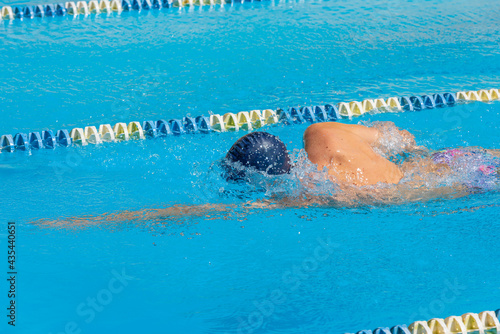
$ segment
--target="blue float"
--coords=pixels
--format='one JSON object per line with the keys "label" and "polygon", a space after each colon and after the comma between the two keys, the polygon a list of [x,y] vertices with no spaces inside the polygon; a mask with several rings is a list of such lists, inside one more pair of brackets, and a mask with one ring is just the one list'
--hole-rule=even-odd
{"label": "blue float", "polygon": [[122,10],[125,11],[130,11],[132,10],[132,6],[130,2],[128,1],[130,0],[122,0],[121,4],[122,6]]}
{"label": "blue float", "polygon": [[199,132],[204,133],[208,133],[212,131],[214,131],[213,130],[210,125],[210,118],[202,115],[201,116],[197,116],[195,119],[196,124]]}
{"label": "blue float", "polygon": [[188,116],[184,117],[181,119],[182,125],[186,133],[196,133],[198,130],[195,119],[191,117],[186,117]]}
{"label": "blue float", "polygon": [[159,136],[163,136],[172,135],[172,132],[168,123],[164,120],[158,120],[156,123],[157,135]]}
{"label": "blue float", "polygon": [[449,93],[444,93],[443,95],[447,105],[451,105],[449,106],[456,104],[456,98],[455,94]]}
{"label": "blue float", "polygon": [[382,327],[378,328],[377,327],[374,331],[373,329],[373,334],[391,334],[390,329],[387,327]]}
{"label": "blue float", "polygon": [[444,94],[435,94],[433,95],[435,106],[436,107],[442,107],[446,106],[447,103],[443,95]]}
{"label": "blue float", "polygon": [[362,331],[359,331],[355,334],[373,334],[371,330],[360,330]]}
{"label": "blue float", "polygon": [[292,107],[288,109],[288,111],[290,114],[293,120],[293,122],[297,124],[304,123],[305,121],[302,113],[301,110],[294,107]]}
{"label": "blue float", "polygon": [[411,101],[408,97],[400,97],[400,104],[402,109],[408,111],[412,111],[414,110],[413,105]]}
{"label": "blue float", "polygon": [[23,8],[23,17],[26,18],[30,18],[30,19],[34,17],[35,16],[34,11],[34,7],[30,6],[27,6]]}
{"label": "blue float", "polygon": [[302,115],[305,120],[310,122],[312,123],[316,122],[316,118],[314,113],[311,107],[301,107],[300,112],[301,110]]}
{"label": "blue float", "polygon": [[61,146],[67,147],[71,146],[72,142],[72,140],[67,130],[63,129],[64,130],[58,130],[56,133],[56,139],[57,143]]}
{"label": "blue float", "polygon": [[17,6],[13,8],[13,13],[15,18],[20,19],[22,19],[24,17],[24,13],[23,8],[19,7],[17,7]]}
{"label": "blue float", "polygon": [[277,110],[278,122],[282,122],[287,125],[293,124],[294,122],[294,121],[289,111],[286,111],[280,108]]}
{"label": "blue float", "polygon": [[43,146],[48,149],[52,149],[55,148],[56,144],[55,136],[51,130],[43,130],[41,135],[42,139]]}
{"label": "blue float", "polygon": [[44,6],[44,10],[46,18],[47,17],[51,17],[55,16],[55,9],[53,5],[52,4],[48,4]]}
{"label": "blue float", "polygon": [[425,109],[425,106],[423,101],[421,97],[419,96],[412,96],[409,98],[413,106],[413,108],[415,111]]}
{"label": "blue float", "polygon": [[14,141],[13,140],[12,135],[8,134],[6,135],[2,135],[0,138],[0,151],[13,152],[15,149]]}
{"label": "blue float", "polygon": [[64,5],[63,3],[58,3],[55,8],[55,12],[57,16],[65,16],[67,14],[67,10]]}
{"label": "blue float", "polygon": [[179,135],[187,133],[183,127],[181,120],[177,119],[172,119],[174,120],[169,120],[168,125],[169,123],[170,129],[174,135]]}
{"label": "blue float", "polygon": [[143,131],[145,136],[149,138],[156,138],[158,135],[156,125],[153,121],[143,121],[142,126]]}
{"label": "blue float", "polygon": [[324,122],[328,121],[328,115],[324,107],[322,106],[314,106],[313,109],[314,114],[315,118],[318,122]]}
{"label": "blue float", "polygon": [[34,13],[35,17],[44,17],[45,15],[45,11],[42,5],[36,5],[34,8]]}
{"label": "blue float", "polygon": [[152,8],[157,9],[161,9],[163,7],[162,2],[162,0],[153,0],[152,3]]}
{"label": "blue float", "polygon": [[422,98],[424,107],[427,108],[431,109],[436,107],[434,97],[430,95],[424,95],[420,98]]}
{"label": "blue float", "polygon": [[28,138],[29,144],[31,149],[38,149],[43,148],[44,145],[43,144],[42,138],[39,132],[31,132],[30,134],[29,132]]}
{"label": "blue float", "polygon": [[409,330],[406,325],[397,325],[393,327],[390,330],[392,334],[411,334]]}
{"label": "blue float", "polygon": [[24,133],[17,133],[14,137],[14,144],[16,149],[18,150],[22,150],[24,151],[29,149],[29,144],[27,135]]}
{"label": "blue float", "polygon": [[149,10],[153,8],[154,8],[149,0],[142,0],[141,4],[143,9],[145,10]]}
{"label": "blue float", "polygon": [[341,118],[341,116],[338,109],[335,105],[328,104],[324,106],[326,112],[328,116],[328,120],[332,121],[336,121]]}
{"label": "blue float", "polygon": [[132,3],[132,8],[135,10],[140,11],[142,8],[141,0],[133,0]]}

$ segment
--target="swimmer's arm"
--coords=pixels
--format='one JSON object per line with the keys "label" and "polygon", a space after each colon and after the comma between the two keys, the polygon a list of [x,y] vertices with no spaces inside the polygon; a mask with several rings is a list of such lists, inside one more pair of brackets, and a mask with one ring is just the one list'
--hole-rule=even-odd
{"label": "swimmer's arm", "polygon": [[271,201],[265,200],[258,200],[254,202],[250,201],[236,205],[237,204],[214,204],[192,205],[175,205],[171,207],[159,209],[137,211],[120,213],[112,219],[118,221],[140,219],[146,220],[149,219],[166,219],[172,217],[202,217],[211,218],[212,213],[225,212],[229,215],[235,213],[235,209],[240,209],[239,212],[244,212],[250,209],[267,209],[276,207],[277,204],[273,204]]}
{"label": "swimmer's arm", "polygon": [[103,223],[119,223],[142,220],[167,219],[171,217],[194,217],[208,215],[209,213],[227,211],[234,209],[234,205],[208,204],[196,205],[191,206],[181,205],[176,205],[167,208],[153,209],[147,209],[132,211],[127,210],[125,211],[113,213],[108,213],[92,216],[90,215],[84,216],[63,218],[54,220],[42,219],[33,222],[33,224],[41,226],[88,226]]}
{"label": "swimmer's arm", "polygon": [[191,205],[176,205],[167,208],[136,210],[138,211],[125,211],[114,213],[108,213],[92,216],[91,215],[75,217],[71,217],[52,220],[50,219],[42,219],[32,222],[35,225],[46,227],[86,227],[101,224],[106,224],[125,223],[135,221],[153,220],[157,219],[164,220],[174,219],[180,217],[203,217],[211,219],[221,218],[220,214],[213,216],[215,213],[226,212],[223,218],[233,215],[236,211],[235,209],[239,208],[238,213],[245,213],[252,209],[270,209],[279,206],[279,204],[275,204],[268,201],[256,201],[254,202],[248,202],[237,205],[233,204],[217,204]]}

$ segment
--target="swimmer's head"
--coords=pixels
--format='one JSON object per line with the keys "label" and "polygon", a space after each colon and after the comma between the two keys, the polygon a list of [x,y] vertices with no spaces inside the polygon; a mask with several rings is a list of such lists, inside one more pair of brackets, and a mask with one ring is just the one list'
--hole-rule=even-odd
{"label": "swimmer's head", "polygon": [[224,160],[223,165],[226,175],[226,180],[237,181],[244,180],[247,170],[251,169],[260,173],[270,175],[277,175],[289,173],[291,166],[290,159],[285,144],[277,137],[265,132],[254,132],[246,135],[239,139],[229,150]]}

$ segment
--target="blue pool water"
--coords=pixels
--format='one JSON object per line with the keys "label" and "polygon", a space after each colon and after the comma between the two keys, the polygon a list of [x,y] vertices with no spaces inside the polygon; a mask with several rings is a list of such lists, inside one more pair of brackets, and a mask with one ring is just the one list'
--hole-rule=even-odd
{"label": "blue pool water", "polygon": [[[245,208],[243,203],[266,195],[226,195],[232,188],[217,175],[215,163],[244,132],[189,136],[0,155],[1,201],[0,253],[6,253],[7,221],[17,222],[18,278],[17,325],[14,330],[2,320],[1,333],[241,333],[340,333],[499,308],[500,270],[498,264],[499,193],[497,188],[454,199],[437,198],[392,204],[295,207],[266,210]],[[0,134],[23,132],[183,116],[348,101],[382,97],[500,87],[499,6],[486,1],[405,2],[403,1],[271,1],[210,8],[177,9],[117,15],[0,22]],[[500,148],[499,132],[500,101],[416,112],[365,115],[345,123],[389,121],[415,134],[417,143],[435,150],[445,147],[472,146]],[[118,212],[212,203],[228,209],[149,219],[111,219]],[[291,151],[301,149],[305,125],[279,125],[266,130],[282,138]],[[2,310],[7,303],[7,285],[2,277]]]}

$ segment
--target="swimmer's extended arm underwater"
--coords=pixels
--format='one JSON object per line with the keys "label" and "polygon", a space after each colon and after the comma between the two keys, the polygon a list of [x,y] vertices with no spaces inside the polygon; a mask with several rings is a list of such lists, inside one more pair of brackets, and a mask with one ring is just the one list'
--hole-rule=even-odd
{"label": "swimmer's extended arm underwater", "polygon": [[[177,220],[182,217],[203,217],[207,219],[215,219],[224,218],[236,214],[246,214],[249,210],[262,209],[272,209],[281,206],[266,200],[249,202],[241,204],[214,204],[192,205],[175,205],[171,207],[152,209],[147,209],[132,211],[125,211],[114,213],[109,213],[93,216],[89,215],[76,217],[70,217],[62,219],[40,219],[32,223],[39,226],[52,227],[58,226],[67,227],[87,227],[99,224],[107,224],[124,223],[136,221],[158,220],[165,221],[172,220]],[[225,212],[228,215],[220,215]]]}

